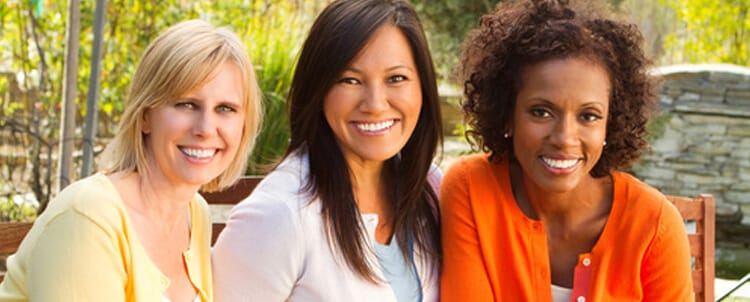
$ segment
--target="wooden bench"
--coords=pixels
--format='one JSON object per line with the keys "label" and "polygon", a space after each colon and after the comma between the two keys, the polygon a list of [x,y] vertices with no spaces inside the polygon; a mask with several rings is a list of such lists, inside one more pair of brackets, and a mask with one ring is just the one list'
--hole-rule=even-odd
{"label": "wooden bench", "polygon": [[[8,256],[16,252],[21,242],[32,227],[32,223],[18,223],[2,222],[0,225],[0,260],[4,264]],[[4,278],[5,271],[0,271],[0,283]]]}
{"label": "wooden bench", "polygon": [[715,201],[713,195],[703,194],[695,198],[690,198],[674,196],[666,196],[676,207],[686,222],[695,224],[695,233],[688,233],[688,239],[690,246],[690,253],[693,260],[692,276],[693,290],[695,294],[695,301],[704,302],[714,302],[715,262]]}
{"label": "wooden bench", "polygon": [[[714,277],[715,201],[711,195],[701,195],[696,198],[692,198],[673,196],[668,196],[669,200],[676,206],[685,220],[695,222],[696,230],[695,234],[687,234],[690,245],[690,253],[694,260],[694,265],[692,273],[692,279],[696,301],[714,301]],[[220,206],[218,216],[249,195],[263,178],[259,176],[242,177],[237,184],[221,192],[209,193],[203,193],[203,195],[212,208],[212,216],[216,217],[217,213],[214,209]],[[0,255],[5,255],[15,253],[21,241],[31,227],[31,223],[0,223]],[[216,219],[212,226],[212,246],[225,226],[225,219]],[[0,282],[3,278],[2,272],[0,273]]]}

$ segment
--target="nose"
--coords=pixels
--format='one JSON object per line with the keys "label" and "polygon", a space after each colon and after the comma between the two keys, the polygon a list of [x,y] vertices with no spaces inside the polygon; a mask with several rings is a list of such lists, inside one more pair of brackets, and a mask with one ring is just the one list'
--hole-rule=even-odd
{"label": "nose", "polygon": [[575,116],[570,116],[566,115],[556,120],[551,134],[550,135],[550,140],[553,145],[560,147],[568,147],[577,145],[580,141],[580,134],[579,132],[582,128],[579,127],[577,120]]}
{"label": "nose", "polygon": [[363,98],[360,103],[359,109],[363,112],[370,113],[375,113],[380,112],[386,110],[389,106],[388,94],[386,88],[382,85],[374,84],[368,86],[365,94]]}
{"label": "nose", "polygon": [[216,133],[217,126],[217,122],[216,118],[215,113],[210,110],[200,110],[196,112],[196,117],[193,123],[193,134],[200,137],[205,137],[210,136]]}

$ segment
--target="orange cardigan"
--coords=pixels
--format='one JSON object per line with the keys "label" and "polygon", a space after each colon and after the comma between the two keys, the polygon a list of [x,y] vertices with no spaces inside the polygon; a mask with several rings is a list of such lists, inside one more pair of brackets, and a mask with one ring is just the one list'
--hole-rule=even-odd
{"label": "orange cardigan", "polygon": [[[480,154],[462,158],[450,168],[443,178],[441,190],[442,236],[444,259],[441,281],[441,301],[551,301],[551,288],[549,258],[546,235],[542,223],[525,216],[518,207],[511,190],[509,167],[507,159],[498,164],[489,162],[487,155]],[[608,220],[598,241],[589,253],[579,255],[579,262],[575,270],[574,286],[571,301],[692,301],[692,293],[689,248],[684,224],[678,211],[655,189],[622,172],[612,172],[614,187],[613,204]]]}

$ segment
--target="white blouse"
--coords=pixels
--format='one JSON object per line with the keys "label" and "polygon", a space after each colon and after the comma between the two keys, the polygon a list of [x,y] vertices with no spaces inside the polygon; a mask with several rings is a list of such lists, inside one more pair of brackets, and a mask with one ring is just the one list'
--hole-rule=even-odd
{"label": "white blouse", "polygon": [[559,286],[553,284],[551,285],[552,297],[552,301],[555,302],[569,302],[571,298],[572,293],[572,289]]}
{"label": "white blouse", "polygon": [[[212,252],[215,301],[230,301],[396,301],[396,295],[387,283],[374,284],[363,279],[349,269],[343,258],[329,247],[321,214],[320,202],[312,201],[310,194],[303,191],[308,174],[308,160],[306,154],[294,153],[286,159],[256,187],[252,194],[232,210],[227,225],[216,242]],[[424,265],[419,252],[415,251],[414,258],[422,288],[423,301],[438,301],[439,295],[438,273],[436,267]],[[372,214],[362,214],[370,251],[373,250],[374,235],[379,216]],[[434,164],[428,177],[437,194],[442,174]],[[385,279],[374,253],[368,255],[378,278]]]}

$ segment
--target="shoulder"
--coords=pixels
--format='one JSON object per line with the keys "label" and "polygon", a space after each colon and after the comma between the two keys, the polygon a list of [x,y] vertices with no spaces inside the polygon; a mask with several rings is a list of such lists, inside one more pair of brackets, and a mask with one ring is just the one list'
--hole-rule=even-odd
{"label": "shoulder", "polygon": [[278,253],[279,249],[289,250],[294,247],[299,247],[303,245],[302,235],[303,230],[301,217],[303,213],[312,213],[309,209],[312,205],[308,206],[310,198],[303,190],[302,174],[297,171],[297,163],[290,162],[288,157],[273,171],[264,177],[248,197],[243,200],[232,209],[225,228],[222,232],[213,248],[214,259],[219,255],[235,258],[243,258],[247,251],[255,251],[264,247],[264,253]]}
{"label": "shoulder", "polygon": [[621,172],[613,172],[612,175],[615,187],[614,192],[614,198],[623,203],[623,215],[632,216],[631,219],[642,221],[645,225],[653,225],[645,222],[649,221],[653,222],[658,220],[658,226],[671,225],[682,224],[682,220],[680,214],[671,202],[661,192],[627,173]]}
{"label": "shoulder", "polygon": [[125,218],[125,210],[118,192],[105,174],[96,174],[95,175],[82,179],[66,187],[50,204],[40,222],[45,223],[53,221],[57,216],[65,214],[74,214],[88,219],[101,226],[108,225],[112,226],[123,225],[122,222]]}
{"label": "shoulder", "polygon": [[625,172],[615,171],[611,173],[614,184],[614,198],[617,199],[623,200],[631,207],[635,207],[643,209],[655,210],[659,209],[668,202],[665,196],[656,189]]}
{"label": "shoulder", "polygon": [[449,173],[453,170],[464,171],[469,171],[469,172],[477,170],[485,169],[491,164],[489,160],[489,154],[479,153],[461,157],[455,160],[450,166],[447,173]]}
{"label": "shoulder", "polygon": [[[488,154],[474,154],[457,159],[447,170],[443,178],[443,186],[468,185],[481,185],[487,182],[493,182],[495,178],[494,170],[496,165],[490,162]],[[507,167],[507,162],[505,160],[500,167]]]}
{"label": "shoulder", "polygon": [[250,211],[256,214],[276,216],[287,216],[304,211],[309,208],[312,195],[306,188],[308,173],[307,156],[294,153],[282,161],[276,169],[267,175],[262,180],[249,196],[239,203],[232,212],[237,214]]}

